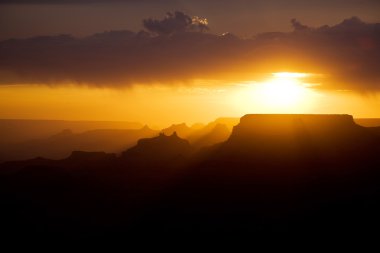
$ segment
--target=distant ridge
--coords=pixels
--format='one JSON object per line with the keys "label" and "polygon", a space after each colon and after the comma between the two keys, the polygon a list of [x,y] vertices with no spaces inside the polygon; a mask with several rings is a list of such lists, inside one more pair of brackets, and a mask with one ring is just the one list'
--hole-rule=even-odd
{"label": "distant ridge", "polygon": [[143,127],[143,125],[137,122],[117,121],[81,121],[59,120],[39,120],[17,119],[0,119],[0,131],[2,135],[0,143],[14,143],[36,139],[45,138],[58,133],[65,129],[70,129],[72,132],[77,133],[98,129],[139,129]]}
{"label": "distant ridge", "polygon": [[139,129],[101,129],[91,130],[80,133],[73,133],[69,130],[65,130],[48,138],[28,141],[12,145],[7,145],[3,150],[3,154],[0,153],[0,160],[3,156],[5,160],[11,160],[30,159],[37,156],[53,159],[61,159],[68,156],[73,151],[89,151],[87,152],[103,151],[109,153],[118,153],[135,145],[139,139],[157,136],[158,132],[149,128],[147,125]]}

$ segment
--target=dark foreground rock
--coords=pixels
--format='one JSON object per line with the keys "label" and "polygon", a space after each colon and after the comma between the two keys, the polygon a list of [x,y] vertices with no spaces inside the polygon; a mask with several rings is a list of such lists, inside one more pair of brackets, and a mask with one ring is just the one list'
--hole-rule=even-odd
{"label": "dark foreground rock", "polygon": [[136,146],[124,152],[121,157],[103,153],[87,153],[74,152],[70,158],[58,161],[39,159],[1,165],[0,177],[1,211],[5,221],[2,228],[10,237],[27,238],[43,237],[50,238],[125,238],[126,234],[143,235],[154,235],[186,233],[198,233],[254,235],[272,233],[332,234],[349,235],[368,232],[380,225],[380,137],[374,130],[356,125],[350,115],[245,115],[240,121],[227,141],[195,152],[189,142],[175,135],[168,136],[162,135],[154,138],[140,140]]}

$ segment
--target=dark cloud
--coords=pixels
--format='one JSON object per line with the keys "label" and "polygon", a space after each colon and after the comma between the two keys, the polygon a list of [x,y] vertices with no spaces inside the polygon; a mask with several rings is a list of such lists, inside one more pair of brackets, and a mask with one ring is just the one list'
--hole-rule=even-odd
{"label": "dark cloud", "polygon": [[203,32],[201,31],[209,30],[207,21],[206,19],[202,19],[198,17],[191,17],[182,12],[177,11],[173,13],[168,12],[165,18],[161,20],[153,19],[147,19],[143,20],[143,24],[146,29],[151,32],[161,35],[165,35],[172,34],[176,32],[194,31],[198,31]]}
{"label": "dark cloud", "polygon": [[244,0],[0,0],[0,40],[12,38],[25,38],[39,35],[72,34],[76,36],[86,36],[101,31],[126,29],[138,32],[142,27],[141,19],[149,17],[154,18],[160,17],[168,10],[179,10],[192,16],[197,15],[209,18],[213,32],[218,33],[231,32],[243,36],[270,31],[289,31],[290,27],[287,21],[294,16],[311,26],[318,26],[322,24],[333,24],[347,17],[357,15],[370,22],[380,22],[380,0]]}
{"label": "dark cloud", "polygon": [[248,39],[240,38],[231,34],[219,35],[202,32],[197,29],[190,28],[194,23],[194,19],[182,13],[174,13],[161,20],[148,19],[146,27],[150,32],[113,31],[106,32],[83,38],[75,38],[69,35],[50,36],[8,40],[0,42],[0,84],[19,83],[44,83],[52,85],[68,82],[101,86],[124,86],[141,83],[146,84],[161,82],[169,84],[174,82],[205,78],[240,81],[252,78],[255,73],[283,71],[296,71],[320,73],[326,74],[328,78],[322,87],[334,89],[350,89],[358,91],[380,91],[380,23],[366,23],[354,17],[333,26],[309,27],[296,20],[291,21],[295,31],[287,33],[264,33]]}
{"label": "dark cloud", "polygon": [[292,19],[291,21],[292,27],[293,25],[294,30],[298,31],[302,30],[306,30],[310,28],[309,27],[302,24],[297,20],[296,19]]}
{"label": "dark cloud", "polygon": [[312,28],[304,25],[295,20],[291,20],[295,31],[287,35],[282,40],[289,41],[289,45],[293,48],[297,48],[297,51],[310,59],[326,73],[330,74],[332,78],[336,81],[335,87],[344,89],[363,90],[380,90],[380,23],[365,23],[356,17],[352,17],[334,26],[323,26],[316,28]]}

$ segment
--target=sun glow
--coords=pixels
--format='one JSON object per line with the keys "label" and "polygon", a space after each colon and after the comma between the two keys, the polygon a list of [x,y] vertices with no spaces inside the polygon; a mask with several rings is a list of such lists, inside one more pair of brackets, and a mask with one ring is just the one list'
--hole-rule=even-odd
{"label": "sun glow", "polygon": [[305,78],[311,75],[311,74],[306,73],[302,73],[286,72],[278,72],[276,73],[272,73],[273,76],[277,78],[296,79],[299,78]]}
{"label": "sun glow", "polygon": [[301,78],[307,77],[307,74],[303,73],[294,73],[282,72],[280,73],[274,73],[273,78],[257,86],[256,91],[258,96],[257,97],[261,104],[271,107],[293,107],[298,105],[301,106],[303,101],[306,97],[309,90],[301,81]]}
{"label": "sun glow", "polygon": [[266,113],[303,113],[308,112],[311,108],[315,99],[318,94],[306,83],[306,79],[312,75],[308,73],[279,72],[277,73],[273,73],[271,78],[268,79],[261,82],[254,82],[246,83],[237,96],[235,101],[241,106],[250,108],[250,110]]}

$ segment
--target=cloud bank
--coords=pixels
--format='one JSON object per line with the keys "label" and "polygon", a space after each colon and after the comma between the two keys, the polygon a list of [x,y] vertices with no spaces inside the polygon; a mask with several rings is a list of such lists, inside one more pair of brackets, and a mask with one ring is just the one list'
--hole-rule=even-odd
{"label": "cloud bank", "polygon": [[143,23],[146,31],[135,32],[127,31],[110,31],[83,38],[75,38],[69,35],[42,36],[25,39],[13,39],[0,42],[0,84],[21,84],[19,83],[57,85],[69,82],[88,85],[113,87],[157,83],[172,84],[199,79],[213,79],[233,81],[241,81],[250,80],[258,73],[285,71],[312,72],[325,74],[330,80],[321,88],[336,89],[348,89],[358,91],[380,91],[380,23],[366,23],[355,17],[347,19],[333,26],[310,27],[293,18],[290,23],[294,30],[288,33],[272,32],[265,33],[249,38],[240,38],[228,33],[221,35],[209,33],[207,20],[197,17],[191,17],[181,12],[168,13],[163,19],[144,19]]}

